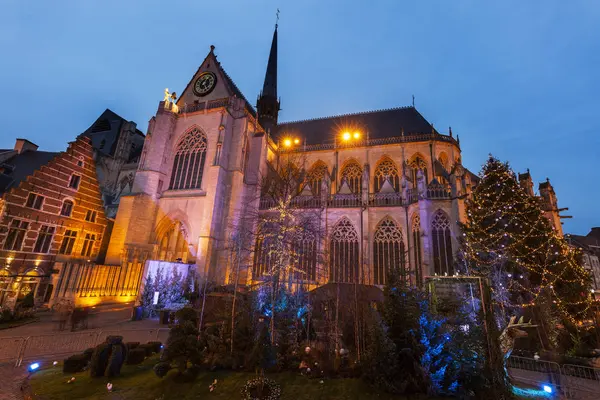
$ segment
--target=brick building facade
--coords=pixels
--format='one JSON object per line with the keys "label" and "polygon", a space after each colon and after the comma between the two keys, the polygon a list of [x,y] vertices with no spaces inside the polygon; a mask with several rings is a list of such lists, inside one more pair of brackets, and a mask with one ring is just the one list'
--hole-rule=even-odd
{"label": "brick building facade", "polygon": [[15,149],[0,151],[0,305],[11,308],[29,292],[33,292],[36,305],[46,303],[51,299],[53,291],[52,278],[66,263],[91,264],[95,263],[99,255],[107,223],[97,177],[91,142],[88,138],[81,137],[70,144],[65,151],[58,153],[38,151],[36,145],[24,139],[17,139]]}

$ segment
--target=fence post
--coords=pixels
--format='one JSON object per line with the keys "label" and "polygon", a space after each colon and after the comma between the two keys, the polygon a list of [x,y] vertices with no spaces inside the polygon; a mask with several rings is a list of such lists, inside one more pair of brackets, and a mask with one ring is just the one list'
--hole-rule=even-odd
{"label": "fence post", "polygon": [[27,336],[29,337],[26,337],[22,345],[16,361],[15,367],[19,367],[22,363],[27,346],[28,343],[31,336]]}

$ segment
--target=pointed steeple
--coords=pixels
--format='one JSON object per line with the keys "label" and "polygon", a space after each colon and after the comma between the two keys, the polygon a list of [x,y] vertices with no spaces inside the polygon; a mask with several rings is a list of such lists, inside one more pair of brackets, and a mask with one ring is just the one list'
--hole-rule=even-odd
{"label": "pointed steeple", "polygon": [[260,125],[268,132],[273,131],[277,124],[278,117],[278,113],[280,109],[280,103],[277,96],[277,36],[278,26],[276,23],[271,47],[262,91],[257,101],[258,120]]}
{"label": "pointed steeple", "polygon": [[273,36],[272,43],[268,60],[267,68],[264,82],[262,91],[262,95],[265,96],[267,95],[272,97],[277,98],[277,31],[278,28],[276,24],[275,30]]}

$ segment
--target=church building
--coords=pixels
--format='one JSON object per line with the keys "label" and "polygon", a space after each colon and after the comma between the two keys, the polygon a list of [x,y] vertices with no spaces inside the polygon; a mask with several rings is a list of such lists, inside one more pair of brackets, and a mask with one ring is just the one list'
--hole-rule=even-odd
{"label": "church building", "polygon": [[[451,130],[440,132],[412,106],[287,122],[279,121],[280,100],[277,88],[277,26],[272,41],[263,88],[255,108],[238,88],[217,59],[214,45],[179,97],[167,92],[150,122],[131,192],[121,197],[106,258],[106,264],[162,262],[188,264],[218,284],[231,283],[233,266],[227,244],[246,216],[267,213],[274,205],[269,198],[261,198],[260,181],[271,170],[276,170],[285,157],[295,157],[302,162],[296,167],[304,172],[296,207],[317,211],[326,234],[301,243],[311,249],[321,249],[326,258],[297,261],[306,278],[316,285],[332,282],[357,282],[372,285],[384,285],[389,268],[402,267],[412,284],[420,285],[426,276],[454,274],[454,258],[458,247],[459,222],[465,219],[465,201],[479,178],[462,166],[460,140]],[[270,254],[258,242],[236,279],[241,284],[256,283],[268,268]]]}

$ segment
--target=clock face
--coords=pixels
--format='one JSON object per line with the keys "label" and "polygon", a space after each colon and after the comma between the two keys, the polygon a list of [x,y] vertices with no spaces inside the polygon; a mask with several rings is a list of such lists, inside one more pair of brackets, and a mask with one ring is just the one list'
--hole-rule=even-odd
{"label": "clock face", "polygon": [[204,96],[210,93],[214,88],[216,84],[217,79],[215,74],[211,72],[203,72],[196,81],[194,85],[194,92],[200,96]]}

